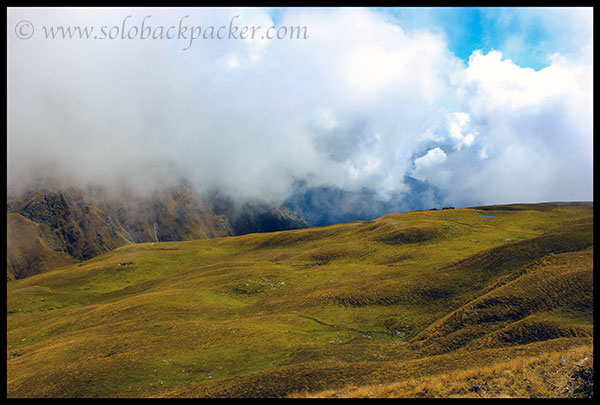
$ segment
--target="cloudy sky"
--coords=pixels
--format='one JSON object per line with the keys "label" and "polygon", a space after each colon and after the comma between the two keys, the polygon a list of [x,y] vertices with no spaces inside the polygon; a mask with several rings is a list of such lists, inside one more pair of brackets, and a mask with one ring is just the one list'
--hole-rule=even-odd
{"label": "cloudy sky", "polygon": [[[371,189],[382,201],[410,191],[415,181],[435,192],[443,205],[465,206],[496,203],[592,200],[592,9],[491,8],[325,9],[17,9],[8,9],[8,187],[42,175],[62,176],[75,183],[127,184],[135,190],[146,190],[177,182],[183,176],[201,191],[217,187],[232,195],[286,200],[299,180],[311,187],[330,186],[349,191]],[[49,29],[94,27],[88,39],[48,37]],[[287,34],[280,27],[303,27],[301,38],[264,38],[269,26],[275,26],[271,33]],[[244,26],[254,27],[255,37],[242,39],[238,34]],[[232,24],[239,28],[237,39],[229,37]],[[158,38],[141,39],[143,28]]]}

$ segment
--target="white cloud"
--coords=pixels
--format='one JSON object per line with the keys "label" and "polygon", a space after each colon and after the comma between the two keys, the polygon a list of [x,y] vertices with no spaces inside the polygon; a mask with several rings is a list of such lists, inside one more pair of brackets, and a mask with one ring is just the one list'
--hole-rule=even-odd
{"label": "white cloud", "polygon": [[[9,186],[53,166],[80,181],[112,182],[119,177],[142,190],[187,176],[200,189],[219,186],[236,195],[286,197],[294,180],[307,179],[310,185],[333,185],[353,191],[367,186],[384,196],[407,190],[403,176],[410,174],[438,188],[452,205],[544,199],[591,199],[592,135],[591,44],[570,55],[555,55],[550,66],[539,71],[519,67],[498,52],[474,53],[466,66],[448,50],[444,36],[427,30],[409,31],[389,22],[384,16],[365,9],[290,9],[283,11],[279,26],[307,26],[308,40],[196,40],[184,52],[190,41],[46,41],[37,37],[25,42],[8,33],[8,152]],[[150,14],[152,24],[176,24],[186,14],[188,23],[203,26],[228,24],[236,14],[240,24],[271,26],[271,18],[265,9],[119,9],[98,11],[9,9],[8,26],[28,18],[37,28],[44,24],[117,24],[128,14],[132,24]]]}
{"label": "white cloud", "polygon": [[448,155],[439,147],[435,147],[435,148],[428,150],[426,154],[415,159],[414,163],[415,165],[415,169],[412,173],[413,177],[419,180],[429,182],[433,184],[442,184],[448,181],[451,176],[451,172],[442,164],[447,160]]}
{"label": "white cloud", "polygon": [[477,130],[472,128],[471,127],[471,120],[469,114],[462,112],[456,112],[449,115],[449,134],[451,138],[455,143],[454,149],[459,150],[464,146],[468,147],[472,145],[477,135]]}
{"label": "white cloud", "polygon": [[415,165],[419,168],[425,168],[430,167],[433,165],[441,163],[446,160],[447,156],[443,150],[438,147],[430,150],[423,156],[415,159]]}
{"label": "white cloud", "polygon": [[459,87],[458,94],[463,106],[471,118],[473,126],[480,135],[470,143],[476,143],[481,137],[480,164],[473,158],[468,172],[458,167],[453,167],[452,187],[446,189],[456,199],[472,199],[486,203],[491,202],[571,200],[592,200],[592,161],[591,66],[585,57],[555,57],[553,64],[539,71],[520,67],[507,60],[502,60],[500,52],[491,52],[485,55],[477,51],[472,56]]}
{"label": "white cloud", "polygon": [[539,104],[555,100],[578,88],[576,73],[561,63],[553,64],[539,71],[528,68],[522,68],[516,65],[510,60],[502,59],[502,52],[492,51],[484,55],[478,50],[471,55],[468,68],[464,72],[463,86],[467,92],[464,96],[469,98],[471,104],[480,103],[481,99],[486,99],[485,109],[507,108],[514,110],[538,106]]}

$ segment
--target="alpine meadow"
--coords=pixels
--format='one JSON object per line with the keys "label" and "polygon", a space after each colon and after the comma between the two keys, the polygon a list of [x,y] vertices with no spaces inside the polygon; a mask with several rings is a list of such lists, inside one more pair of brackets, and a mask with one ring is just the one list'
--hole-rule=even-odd
{"label": "alpine meadow", "polygon": [[92,8],[8,7],[7,12],[7,239],[6,306],[7,398],[594,398],[594,273],[592,8],[415,7],[411,8],[307,7]]}

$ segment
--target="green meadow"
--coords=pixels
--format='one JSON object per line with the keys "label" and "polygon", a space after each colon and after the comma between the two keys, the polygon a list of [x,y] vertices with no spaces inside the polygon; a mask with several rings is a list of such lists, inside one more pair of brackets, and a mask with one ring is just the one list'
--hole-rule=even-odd
{"label": "green meadow", "polygon": [[[376,220],[289,231],[194,241],[130,244],[93,259],[7,283],[7,392],[9,397],[273,397],[300,396],[437,396],[453,380],[455,396],[491,396],[491,389],[473,389],[478,373],[500,379],[504,367],[516,376],[531,364],[544,365],[550,370],[566,355],[570,364],[591,356],[593,329],[593,209],[591,204],[526,204],[390,214]],[[540,396],[562,396],[565,386],[539,378],[535,393]],[[497,391],[498,396],[529,396],[521,378],[513,390]],[[585,390],[574,387],[568,396],[581,396]]]}

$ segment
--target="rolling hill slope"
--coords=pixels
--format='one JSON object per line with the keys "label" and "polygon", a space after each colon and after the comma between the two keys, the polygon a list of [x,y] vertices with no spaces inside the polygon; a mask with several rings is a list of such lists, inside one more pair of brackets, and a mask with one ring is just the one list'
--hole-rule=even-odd
{"label": "rolling hill slope", "polygon": [[[7,388],[9,397],[218,397],[367,396],[366,392],[379,392],[375,396],[414,396],[414,386],[402,386],[405,381],[423,381],[431,394],[441,379],[457,381],[457,396],[486,396],[492,389],[471,389],[460,373],[477,365],[483,376],[493,375],[498,366],[521,372],[511,361],[527,357],[525,364],[540,364],[565,355],[570,363],[591,354],[592,342],[593,207],[589,204],[548,204],[415,212],[388,215],[376,220],[289,231],[190,241],[130,244],[92,259],[7,284]],[[550,386],[535,395],[553,396],[557,391]],[[507,395],[526,395],[527,389],[521,386]]]}
{"label": "rolling hill slope", "polygon": [[19,279],[91,258],[129,243],[194,240],[247,233],[302,228],[308,226],[304,221],[294,216],[284,206],[256,202],[235,208],[232,200],[220,199],[228,204],[202,200],[186,185],[171,187],[151,195],[134,195],[125,189],[120,193],[92,187],[85,188],[63,187],[52,184],[34,187],[9,198],[7,213],[7,281]]}

